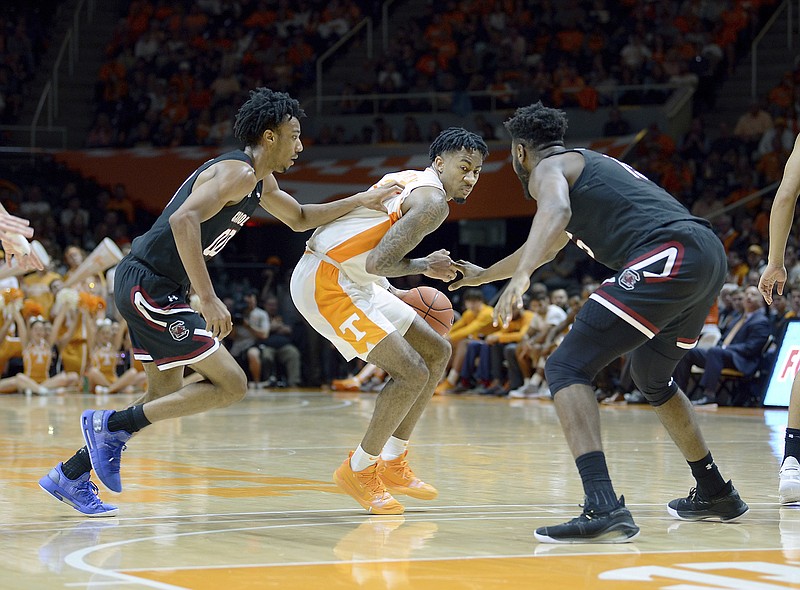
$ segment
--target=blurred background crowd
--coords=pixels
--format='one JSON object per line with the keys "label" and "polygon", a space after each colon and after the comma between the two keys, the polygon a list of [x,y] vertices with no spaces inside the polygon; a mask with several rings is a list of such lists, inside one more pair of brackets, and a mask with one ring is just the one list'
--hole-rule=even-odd
{"label": "blurred background crowd", "polygon": [[[92,149],[208,146],[221,149],[232,145],[232,117],[252,87],[263,86],[292,93],[310,112],[306,146],[419,144],[411,150],[420,153],[451,116],[457,116],[495,148],[508,141],[500,123],[514,108],[536,101],[600,118],[594,138],[570,130],[579,140],[634,136],[624,160],[665,188],[696,215],[710,219],[728,254],[729,282],[709,320],[709,347],[721,339],[743,309],[746,288],[755,285],[765,263],[771,199],[798,131],[800,67],[793,61],[758,96],[742,98],[739,109],[726,117],[719,115],[720,89],[740,73],[755,38],[779,7],[777,0],[685,0],[678,2],[587,0],[461,0],[382,3],[363,0],[115,0],[106,7],[113,15],[91,61],[91,100],[80,107],[85,124],[78,147]],[[31,121],[40,84],[55,53],[60,21],[75,2],[52,0],[33,4],[13,1],[0,6],[0,125],[0,143],[6,150],[0,171],[0,200],[9,211],[31,220],[37,239],[53,259],[46,272],[2,279],[5,342],[19,337],[18,318],[44,317],[53,354],[50,375],[74,375],[81,388],[105,393],[110,385],[89,378],[94,348],[116,344],[116,377],[136,369],[125,346],[125,330],[113,313],[112,282],[105,271],[58,298],[66,276],[108,237],[124,250],[135,236],[149,228],[157,212],[130,197],[124,183],[105,185],[66,166],[45,149],[32,158],[15,156],[11,130]],[[237,327],[227,342],[254,384],[378,389],[383,379],[367,366],[345,362],[307,326],[292,305],[287,286],[293,263],[282,251],[269,249],[270,237],[280,231],[268,224],[244,231],[263,232],[264,251],[233,247],[211,265],[216,287],[233,312]],[[499,334],[484,322],[497,288],[451,295],[461,319],[450,336],[454,346],[452,369],[439,391],[530,397],[547,394],[541,368],[586,296],[610,273],[570,246],[533,276],[529,305],[508,333]],[[790,288],[767,310],[773,342],[778,341],[786,321],[800,313],[800,224],[794,223],[787,256]],[[637,116],[643,106],[666,104],[679,88],[689,89],[691,115],[680,131]],[[598,382],[598,399],[621,402],[637,399],[622,359]],[[345,49],[324,89],[336,99],[319,105],[319,59],[340,45]],[[349,34],[365,22],[388,27],[382,53],[367,52],[363,41]],[[0,357],[7,379],[22,371],[22,346]],[[82,341],[81,364],[64,363],[67,333]],[[466,257],[446,232],[426,244]],[[736,398],[730,403],[758,403],[757,387]],[[420,276],[392,282],[407,289],[423,282]],[[142,387],[140,379],[123,387]]]}

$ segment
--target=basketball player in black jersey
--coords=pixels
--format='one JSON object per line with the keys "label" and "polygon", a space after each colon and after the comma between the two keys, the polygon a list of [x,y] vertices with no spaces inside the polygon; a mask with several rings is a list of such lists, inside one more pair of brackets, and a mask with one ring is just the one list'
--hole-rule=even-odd
{"label": "basketball player in black jersey", "polygon": [[[133,241],[130,253],[120,262],[115,273],[115,303],[128,324],[134,357],[143,361],[148,380],[147,393],[126,410],[86,410],[80,420],[86,446],[42,478],[39,484],[50,494],[88,516],[111,516],[118,509],[100,501],[89,475],[93,467],[102,483],[115,493],[123,490],[119,473],[122,450],[132,435],[151,423],[226,406],[243,398],[247,388],[246,375],[220,341],[232,331],[232,320],[229,310],[215,293],[205,262],[220,252],[260,206],[297,232],[323,225],[361,205],[380,210],[382,202],[402,189],[397,183],[327,204],[301,205],[279,187],[273,174],[287,171],[302,151],[299,120],[304,114],[297,101],[285,94],[261,88],[252,92],[237,114],[233,132],[245,148],[228,152],[206,162],[183,182],[151,229]],[[199,382],[184,384],[183,375],[186,364],[204,378]],[[190,286],[199,297],[201,316],[187,305]]]}
{"label": "basketball player in black jersey", "polygon": [[546,363],[545,373],[563,429],[586,491],[583,514],[567,523],[537,529],[534,536],[543,543],[628,542],[640,534],[622,498],[615,495],[602,449],[599,412],[591,384],[598,371],[622,354],[630,354],[632,377],[687,460],[697,482],[688,497],[669,501],[668,512],[679,519],[733,521],[749,510],[730,482],[723,480],[701,435],[691,403],[670,376],[685,351],[695,346],[706,316],[722,286],[726,270],[726,259],[721,243],[705,220],[695,217],[665,191],[631,167],[609,156],[583,149],[565,149],[564,138],[567,122],[564,112],[538,104],[518,109],[506,125],[512,139],[512,161],[527,198],[538,201],[527,242],[511,255],[485,269],[463,261],[458,266],[464,277],[451,285],[451,289],[510,278],[495,308],[495,321],[508,325],[513,307],[520,307],[532,273],[551,259],[570,240],[594,258],[617,272],[594,292],[578,314],[572,329]]}

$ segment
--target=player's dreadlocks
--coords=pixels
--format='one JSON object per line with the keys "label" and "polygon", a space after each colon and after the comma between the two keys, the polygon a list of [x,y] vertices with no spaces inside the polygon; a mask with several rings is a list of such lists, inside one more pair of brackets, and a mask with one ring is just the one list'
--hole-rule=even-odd
{"label": "player's dreadlocks", "polygon": [[488,154],[488,147],[482,138],[476,134],[459,127],[451,127],[441,132],[432,143],[429,149],[429,158],[432,163],[436,157],[448,152],[457,151],[463,148],[469,150],[476,150],[485,158]]}
{"label": "player's dreadlocks", "polygon": [[291,117],[300,118],[306,115],[300,107],[299,102],[283,92],[276,92],[264,87],[260,87],[250,92],[250,97],[242,106],[237,113],[233,129],[234,136],[246,146],[253,146],[258,144],[264,132],[268,129],[274,130],[282,123]]}
{"label": "player's dreadlocks", "polygon": [[561,110],[545,107],[541,101],[529,106],[518,108],[513,117],[506,121],[504,125],[510,134],[513,141],[523,143],[531,149],[540,149],[554,145],[563,145],[565,133],[567,129],[567,121],[566,114]]}

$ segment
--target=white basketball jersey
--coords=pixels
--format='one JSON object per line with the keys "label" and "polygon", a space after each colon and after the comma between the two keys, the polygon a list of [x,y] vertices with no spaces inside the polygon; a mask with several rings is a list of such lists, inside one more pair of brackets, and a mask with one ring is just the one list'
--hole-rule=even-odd
{"label": "white basketball jersey", "polygon": [[370,253],[390,228],[402,215],[401,206],[407,195],[416,188],[423,186],[432,186],[444,192],[443,185],[434,171],[430,167],[422,171],[410,170],[387,174],[371,188],[381,187],[394,180],[405,187],[400,194],[385,201],[386,212],[377,211],[363,207],[359,207],[337,219],[317,229],[307,243],[308,249],[331,259],[338,265],[351,281],[362,285],[374,282],[381,278],[366,271],[366,261]]}

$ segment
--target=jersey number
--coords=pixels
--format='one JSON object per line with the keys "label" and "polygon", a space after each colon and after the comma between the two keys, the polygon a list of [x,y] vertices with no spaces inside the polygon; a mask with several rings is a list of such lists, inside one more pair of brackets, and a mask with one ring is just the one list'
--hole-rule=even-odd
{"label": "jersey number", "polygon": [[601,154],[606,158],[607,158],[618,164],[629,173],[635,177],[641,180],[649,180],[646,176],[636,170],[629,165],[614,158],[605,154]]}
{"label": "jersey number", "polygon": [[227,243],[237,232],[237,230],[228,228],[214,240],[208,247],[204,249],[203,254],[204,258],[211,258],[217,255],[224,247]]}

